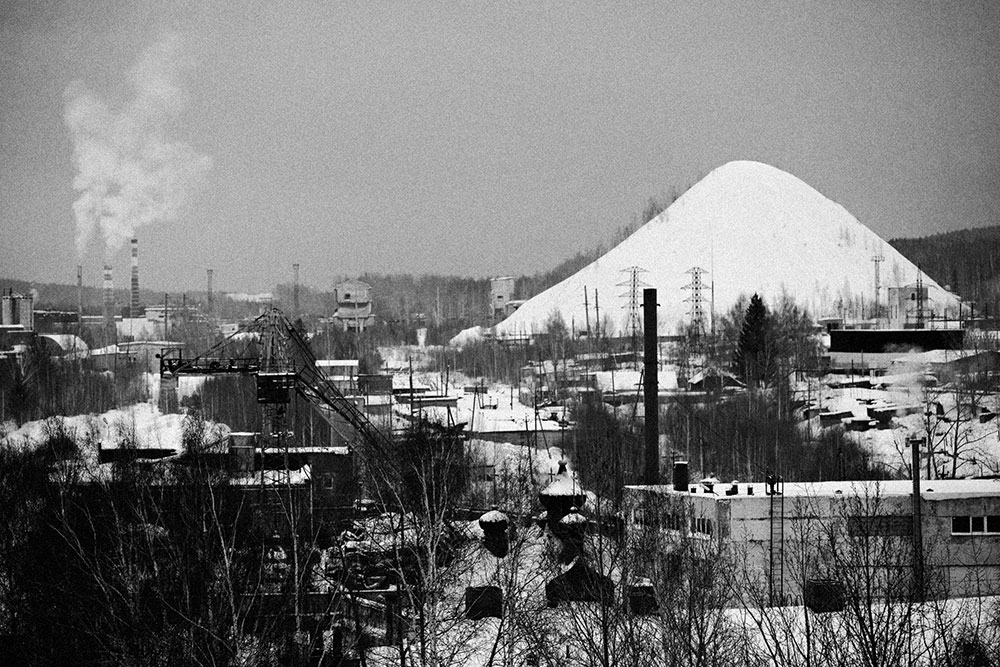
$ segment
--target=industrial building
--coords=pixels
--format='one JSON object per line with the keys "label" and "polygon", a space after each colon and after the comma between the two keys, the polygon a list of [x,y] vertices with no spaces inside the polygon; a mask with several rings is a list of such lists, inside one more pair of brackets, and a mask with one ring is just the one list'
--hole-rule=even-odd
{"label": "industrial building", "polygon": [[355,404],[368,418],[381,422],[390,418],[393,403],[392,388],[392,377],[387,375],[359,374],[359,361],[355,359],[340,360],[330,359],[318,359],[316,365],[325,380]]}
{"label": "industrial building", "polygon": [[849,579],[851,574],[836,568],[834,550],[873,548],[872,564],[890,588],[880,593],[890,596],[911,588],[915,563],[922,569],[923,595],[938,597],[967,597],[1000,594],[1000,479],[959,479],[919,481],[919,502],[914,505],[912,480],[872,481],[784,482],[774,477],[763,483],[721,483],[712,479],[689,485],[685,462],[682,470],[675,469],[674,484],[626,487],[630,502],[629,520],[633,527],[653,526],[682,538],[708,540],[737,561],[747,582],[757,582],[773,604],[798,603],[811,582]]}
{"label": "industrial building", "polygon": [[340,283],[335,287],[335,297],[337,304],[337,309],[333,316],[336,322],[342,326],[344,331],[351,331],[362,332],[374,324],[374,317],[372,303],[371,286],[364,282],[356,280],[348,280]]}
{"label": "industrial building", "polygon": [[513,299],[515,287],[515,282],[514,278],[507,276],[490,278],[490,293],[491,313],[492,317],[501,319],[506,317],[517,308],[510,306]]}
{"label": "industrial building", "polygon": [[9,289],[0,299],[0,325],[5,329],[11,328],[26,331],[34,331],[34,299],[32,295],[17,294]]}

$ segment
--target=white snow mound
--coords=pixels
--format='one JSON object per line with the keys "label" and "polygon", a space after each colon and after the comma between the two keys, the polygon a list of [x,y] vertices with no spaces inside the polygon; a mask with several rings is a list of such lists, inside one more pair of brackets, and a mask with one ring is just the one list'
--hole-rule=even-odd
{"label": "white snow mound", "polygon": [[[695,266],[707,271],[703,296],[706,315],[710,309],[711,285],[714,280],[715,313],[725,313],[742,294],[760,293],[770,305],[786,293],[816,316],[835,313],[839,302],[871,302],[874,289],[874,254],[886,258],[880,269],[881,303],[886,304],[887,287],[913,284],[917,281],[918,268],[843,208],[797,178],[771,166],[753,161],[736,161],[718,167],[679,198],[671,206],[602,257],[569,278],[530,299],[495,328],[499,336],[541,332],[552,312],[559,311],[567,325],[575,321],[578,330],[587,319],[583,296],[585,287],[589,293],[590,321],[595,322],[594,291],[598,291],[602,321],[608,315],[613,333],[625,332],[628,298],[627,267],[641,266],[640,280],[657,289],[660,334],[673,334],[688,318],[690,290],[681,289],[692,281],[689,271]],[[940,313],[957,308],[957,299],[924,274],[923,279],[929,293],[928,307]]]}

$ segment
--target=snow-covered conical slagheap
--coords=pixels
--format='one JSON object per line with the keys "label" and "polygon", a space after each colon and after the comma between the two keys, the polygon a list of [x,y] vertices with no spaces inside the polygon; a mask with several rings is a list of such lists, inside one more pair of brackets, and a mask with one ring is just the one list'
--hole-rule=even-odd
{"label": "snow-covered conical slagheap", "polygon": [[[918,268],[843,208],[797,178],[767,164],[739,160],[717,168],[675,201],[671,206],[603,256],[569,278],[528,300],[513,314],[495,327],[498,335],[504,336],[543,331],[550,316],[558,310],[567,325],[583,331],[587,317],[584,304],[584,287],[588,290],[589,316],[592,327],[596,324],[594,290],[598,291],[601,319],[609,316],[613,334],[625,332],[628,312],[626,293],[629,267],[641,266],[640,280],[658,290],[660,334],[673,334],[688,318],[690,291],[682,288],[691,282],[689,270],[696,266],[706,270],[704,293],[706,316],[710,308],[711,286],[714,282],[714,312],[725,313],[742,294],[760,293],[769,304],[787,294],[816,317],[838,313],[846,305],[873,302],[875,269],[872,256],[885,257],[880,269],[881,303],[886,304],[887,288],[916,283]],[[924,274],[922,279],[929,292],[927,307],[940,313],[957,307],[957,299]]]}

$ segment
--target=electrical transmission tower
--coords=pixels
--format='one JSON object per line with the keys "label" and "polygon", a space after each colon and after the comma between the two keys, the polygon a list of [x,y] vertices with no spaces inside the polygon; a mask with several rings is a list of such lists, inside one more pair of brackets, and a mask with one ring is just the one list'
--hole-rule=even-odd
{"label": "electrical transmission tower", "polygon": [[881,255],[873,255],[870,260],[874,263],[874,310],[876,319],[879,315],[880,291],[881,286],[880,281],[880,264],[886,259]]}
{"label": "electrical transmission tower", "polygon": [[618,296],[627,300],[623,306],[627,311],[627,315],[625,328],[635,341],[642,326],[642,288],[649,287],[646,283],[639,279],[639,274],[648,272],[639,266],[631,266],[620,271],[628,274],[628,278],[616,285],[627,287],[627,291]]}
{"label": "electrical transmission tower", "polygon": [[926,303],[926,293],[922,278],[922,273],[918,265],[917,281],[916,286],[916,327],[920,329],[924,328],[926,313],[925,307]]}
{"label": "electrical transmission tower", "polygon": [[691,275],[691,282],[682,288],[691,292],[690,296],[683,301],[690,304],[688,314],[690,320],[690,324],[695,335],[700,336],[705,333],[705,312],[704,303],[705,301],[703,292],[705,285],[703,278],[708,272],[701,268],[696,266],[686,272]]}

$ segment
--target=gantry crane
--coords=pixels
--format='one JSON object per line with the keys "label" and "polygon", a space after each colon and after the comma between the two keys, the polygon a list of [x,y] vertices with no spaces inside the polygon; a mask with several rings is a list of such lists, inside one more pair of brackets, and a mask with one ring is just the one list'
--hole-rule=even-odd
{"label": "gantry crane", "polygon": [[[197,357],[184,358],[181,348],[165,348],[159,356],[161,379],[172,380],[184,376],[242,375],[255,377],[257,401],[263,408],[263,432],[272,441],[282,448],[284,440],[283,420],[293,391],[307,401],[349,445],[356,454],[363,447],[362,464],[368,457],[388,454],[390,442],[388,437],[371,422],[355,403],[345,397],[316,367],[316,358],[302,335],[279,309],[273,308]],[[344,433],[345,426],[354,433]]]}

